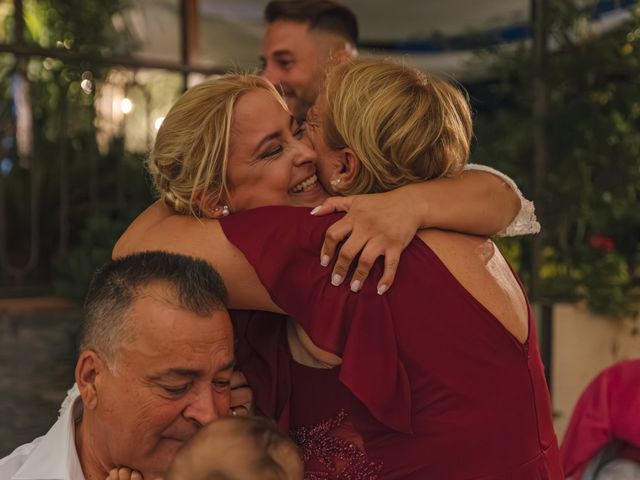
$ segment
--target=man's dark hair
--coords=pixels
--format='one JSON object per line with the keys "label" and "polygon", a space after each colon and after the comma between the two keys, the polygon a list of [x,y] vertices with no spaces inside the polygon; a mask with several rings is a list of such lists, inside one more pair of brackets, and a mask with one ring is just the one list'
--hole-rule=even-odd
{"label": "man's dark hair", "polygon": [[265,19],[268,24],[278,20],[290,20],[310,23],[310,29],[315,29],[340,35],[356,46],[358,41],[358,24],[355,14],[347,7],[330,0],[273,0],[265,7]]}
{"label": "man's dark hair", "polygon": [[90,285],[84,305],[84,318],[80,334],[80,350],[91,349],[104,356],[106,361],[113,362],[117,348],[129,329],[124,320],[132,303],[151,283],[160,282],[167,284],[168,290],[167,297],[179,307],[202,316],[227,308],[227,291],[219,274],[205,261],[178,254],[157,251],[138,253],[108,262],[95,273]]}

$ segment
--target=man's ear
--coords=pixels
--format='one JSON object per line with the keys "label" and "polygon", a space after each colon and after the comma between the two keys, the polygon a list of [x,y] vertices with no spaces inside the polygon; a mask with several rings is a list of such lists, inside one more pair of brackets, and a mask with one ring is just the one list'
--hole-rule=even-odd
{"label": "man's ear", "polygon": [[353,57],[349,49],[349,45],[344,45],[346,46],[332,50],[331,55],[331,61],[333,65],[338,65],[346,62],[352,59]]}
{"label": "man's ear", "polygon": [[107,366],[97,353],[91,350],[86,350],[81,352],[76,365],[75,372],[75,379],[79,389],[83,402],[84,408],[93,410],[97,407],[98,401],[98,389],[99,377],[106,373]]}
{"label": "man's ear", "polygon": [[340,151],[341,163],[341,183],[344,185],[352,185],[357,179],[360,173],[361,165],[361,161],[354,151],[350,147],[345,147]]}

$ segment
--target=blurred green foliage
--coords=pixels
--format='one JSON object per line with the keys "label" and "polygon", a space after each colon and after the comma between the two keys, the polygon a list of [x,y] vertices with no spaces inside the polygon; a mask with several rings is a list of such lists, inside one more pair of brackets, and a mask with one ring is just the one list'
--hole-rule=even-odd
{"label": "blurred green foliage", "polygon": [[[593,311],[622,316],[637,310],[640,269],[640,6],[634,7],[628,18],[603,33],[594,33],[589,21],[592,12],[577,9],[573,1],[549,0],[548,25],[550,36],[550,50],[545,71],[549,92],[547,125],[548,156],[542,196],[535,199],[543,229],[542,238],[544,263],[540,272],[542,280],[540,299],[553,301],[585,299]],[[533,71],[532,44],[524,43],[515,48],[481,53],[479,59],[495,78],[480,88],[478,95],[491,101],[476,118],[476,142],[473,161],[495,166],[512,176],[530,197],[533,191],[532,85]],[[527,245],[521,240],[502,241],[512,254],[526,254]]]}
{"label": "blurred green foliage", "polygon": [[[100,153],[96,140],[96,92],[107,76],[109,68],[86,62],[63,61],[58,59],[34,57],[25,62],[12,55],[0,55],[0,133],[9,140],[16,125],[12,86],[15,73],[22,70],[29,81],[33,120],[33,158],[18,158],[17,149],[10,142],[0,149],[3,156],[13,160],[12,170],[0,178],[9,229],[8,243],[9,261],[14,266],[22,265],[30,250],[30,236],[36,234],[40,240],[38,268],[19,280],[22,285],[41,285],[45,292],[52,286],[57,293],[79,299],[83,298],[91,273],[109,258],[114,242],[130,222],[152,199],[143,166],[143,156],[125,152],[122,134],[116,133],[106,154]],[[133,51],[136,46],[120,13],[130,6],[128,0],[25,0],[25,42],[47,47],[95,53],[100,56]],[[30,220],[32,213],[29,199],[34,189],[38,193],[39,231],[31,232]],[[8,15],[0,20],[8,37],[13,38],[14,16]],[[6,274],[0,277],[0,286],[13,287],[17,280]]]}

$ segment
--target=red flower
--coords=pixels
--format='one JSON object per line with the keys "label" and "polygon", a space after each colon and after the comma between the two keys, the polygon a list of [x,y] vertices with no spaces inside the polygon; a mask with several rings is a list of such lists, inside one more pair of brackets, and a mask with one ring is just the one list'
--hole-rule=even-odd
{"label": "red flower", "polygon": [[610,238],[606,236],[598,234],[594,234],[590,236],[589,243],[595,248],[599,249],[606,252],[612,252],[616,249],[614,241]]}

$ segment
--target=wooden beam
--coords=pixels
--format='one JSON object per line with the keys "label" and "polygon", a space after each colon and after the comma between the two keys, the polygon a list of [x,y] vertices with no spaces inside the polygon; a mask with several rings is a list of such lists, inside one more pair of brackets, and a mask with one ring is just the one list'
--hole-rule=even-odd
{"label": "wooden beam", "polygon": [[13,0],[14,6],[14,43],[18,45],[24,44],[24,17],[23,4],[22,0]]}
{"label": "wooden beam", "polygon": [[[544,192],[544,183],[548,153],[548,147],[546,126],[548,111],[548,81],[546,76],[548,51],[548,20],[546,16],[548,0],[531,0],[531,15],[533,38],[533,103],[532,107],[533,119],[533,129],[532,133],[534,154],[533,159],[533,197],[536,207],[538,218],[543,221],[545,216],[543,198]],[[540,300],[540,271],[542,264],[542,240],[545,233],[541,232],[532,239],[531,260],[532,274],[531,278],[530,293],[534,301]]]}
{"label": "wooden beam", "polygon": [[209,67],[191,64],[187,65],[180,63],[154,60],[135,57],[125,57],[113,56],[105,57],[93,52],[80,52],[56,48],[45,48],[35,45],[28,45],[8,44],[0,43],[0,53],[9,53],[19,57],[48,57],[57,59],[68,62],[84,62],[90,64],[109,66],[120,66],[134,68],[159,69],[185,73],[200,73],[206,75],[222,74],[235,70],[231,67]]}
{"label": "wooden beam", "polygon": [[[192,64],[199,51],[199,23],[198,0],[181,0],[180,16],[181,34],[181,63],[187,67]],[[188,71],[184,71],[184,89],[188,88]]]}

